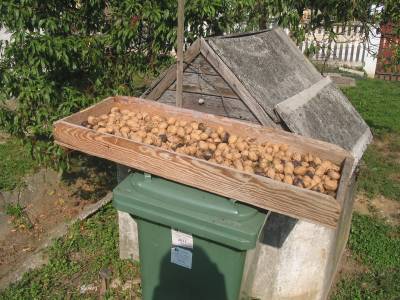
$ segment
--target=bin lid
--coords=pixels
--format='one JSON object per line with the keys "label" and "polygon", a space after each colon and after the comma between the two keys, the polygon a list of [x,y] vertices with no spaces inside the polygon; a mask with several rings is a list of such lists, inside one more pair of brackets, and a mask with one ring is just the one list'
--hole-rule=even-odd
{"label": "bin lid", "polygon": [[261,229],[266,219],[266,215],[253,208],[230,199],[151,175],[135,172],[130,175],[113,190],[113,204],[117,209],[131,214],[136,217],[160,224],[232,247],[241,250],[246,250],[254,247]]}

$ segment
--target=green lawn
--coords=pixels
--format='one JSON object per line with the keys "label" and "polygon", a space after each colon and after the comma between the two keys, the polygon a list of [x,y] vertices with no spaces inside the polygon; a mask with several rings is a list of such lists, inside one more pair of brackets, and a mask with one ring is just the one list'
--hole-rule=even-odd
{"label": "green lawn", "polygon": [[375,137],[377,141],[368,148],[364,156],[364,163],[361,168],[361,172],[358,185],[360,190],[366,193],[370,198],[378,195],[382,195],[386,197],[400,201],[400,151],[394,147],[389,147],[386,145],[380,145],[380,143],[383,139],[388,139],[391,144],[400,142],[400,134],[393,135],[388,138],[382,138],[379,136]]}
{"label": "green lawn", "polygon": [[399,120],[400,104],[400,83],[380,80],[374,80],[369,79],[365,80],[357,80],[357,87],[346,88],[343,90],[358,111],[371,128],[374,134],[380,136],[385,133],[395,133],[400,134],[400,124]]}
{"label": "green lawn", "polygon": [[348,246],[355,260],[366,267],[366,271],[346,278],[339,282],[336,292],[331,299],[383,299],[381,300],[399,299],[400,295],[400,226],[389,226],[382,220],[373,217],[356,214],[353,217],[351,232]]}
{"label": "green lawn", "polygon": [[32,159],[28,146],[22,144],[20,140],[13,138],[9,138],[4,144],[0,144],[0,190],[6,191],[14,189],[22,185],[24,176],[32,172],[39,164]]}
{"label": "green lawn", "polygon": [[[357,87],[344,89],[345,93],[372,129],[375,141],[368,149],[364,156],[364,162],[359,179],[359,190],[371,197],[382,195],[391,199],[400,200],[400,82],[389,82],[377,80],[357,80]],[[400,299],[400,226],[391,226],[372,212],[372,216],[354,214],[348,246],[352,254],[353,259],[359,264],[364,266],[365,272],[357,273],[342,279],[338,284],[332,299],[372,299],[391,300]]]}
{"label": "green lawn", "polygon": [[344,92],[371,128],[374,135],[374,142],[368,149],[364,156],[364,164],[359,180],[359,188],[371,197],[381,194],[386,197],[398,200],[400,200],[400,82],[391,82],[379,80],[358,80],[356,87],[348,88],[344,89]]}

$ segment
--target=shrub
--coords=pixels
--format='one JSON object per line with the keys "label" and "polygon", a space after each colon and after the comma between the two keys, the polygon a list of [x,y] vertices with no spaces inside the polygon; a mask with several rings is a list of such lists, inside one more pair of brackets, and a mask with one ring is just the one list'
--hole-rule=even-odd
{"label": "shrub", "polygon": [[[115,94],[136,95],[143,89],[143,79],[154,74],[162,66],[171,62],[170,51],[174,48],[177,1],[152,1],[58,0],[41,1],[37,0],[2,0],[0,4],[0,27],[6,27],[13,35],[10,43],[4,43],[0,49],[4,54],[0,61],[0,103],[0,126],[9,132],[22,138],[31,144],[34,156],[43,162],[63,167],[66,167],[63,151],[52,143],[52,122],[86,107],[107,96]],[[200,0],[187,2],[186,13],[187,23],[191,25],[191,30],[187,37],[188,44],[199,35],[222,32],[227,24],[221,13],[226,7],[227,1]]]}

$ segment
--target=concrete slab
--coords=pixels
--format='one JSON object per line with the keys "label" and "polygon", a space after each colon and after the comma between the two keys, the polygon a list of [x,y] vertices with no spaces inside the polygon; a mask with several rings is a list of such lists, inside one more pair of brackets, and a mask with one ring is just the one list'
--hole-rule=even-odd
{"label": "concrete slab", "polygon": [[258,255],[252,269],[253,274],[251,278],[243,280],[249,280],[248,287],[248,292],[254,299],[308,299],[323,299],[324,289],[324,282],[326,279],[323,275],[328,264],[328,255],[335,230],[307,222],[294,219],[280,214],[272,213],[267,221],[263,231],[263,238],[260,239],[258,246]]}
{"label": "concrete slab", "polygon": [[359,71],[347,68],[341,67],[339,67],[340,72],[341,71],[350,73],[356,75],[360,77],[364,77],[365,73],[363,71]]}
{"label": "concrete slab", "polygon": [[372,135],[368,126],[341,91],[331,82],[329,78],[325,78],[318,83],[296,95],[280,103],[276,106],[276,110],[285,123],[291,131],[299,134],[328,142],[338,145],[351,152],[356,160],[355,164],[357,164],[365,149],[372,139]]}
{"label": "concrete slab", "polygon": [[341,87],[355,87],[356,85],[356,81],[354,78],[346,76],[336,73],[328,73],[330,74],[326,74],[326,76],[329,76],[336,85],[336,86]]}
{"label": "concrete slab", "polygon": [[41,241],[41,244],[34,252],[28,253],[26,255],[23,262],[19,263],[17,266],[7,273],[1,274],[0,279],[0,290],[5,289],[8,285],[21,279],[24,274],[29,271],[39,267],[47,263],[48,259],[45,254],[45,251],[48,246],[50,246],[54,239],[64,236],[67,232],[69,227],[74,223],[79,220],[83,220],[94,214],[96,212],[102,207],[108,203],[112,201],[112,193],[108,193],[104,198],[93,204],[85,206],[83,210],[75,217],[71,220],[67,222],[62,223],[58,225],[49,232],[46,235]]}

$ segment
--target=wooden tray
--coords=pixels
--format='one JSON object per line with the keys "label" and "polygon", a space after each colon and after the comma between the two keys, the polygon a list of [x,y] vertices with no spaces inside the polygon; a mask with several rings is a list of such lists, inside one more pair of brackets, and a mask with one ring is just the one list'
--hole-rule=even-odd
{"label": "wooden tray", "polygon": [[[108,98],[93,106],[56,122],[54,126],[55,142],[64,147],[77,150],[178,182],[253,205],[257,207],[332,227],[336,227],[339,218],[354,160],[349,153],[338,146],[275,129],[264,127],[254,124],[180,108],[138,98],[117,96]],[[135,142],[131,140],[109,134],[102,134],[80,125],[91,115],[98,116],[109,112],[112,106],[145,111],[162,116],[174,116],[182,119],[203,122],[213,127],[223,126],[229,133],[244,137],[253,137],[260,143],[267,140],[272,142],[288,144],[290,149],[302,153],[309,152],[323,159],[328,159],[334,163],[342,166],[342,175],[339,185],[336,199],[331,196],[279,182],[259,175],[246,173],[237,170],[196,158],[166,150],[153,146]]]}

